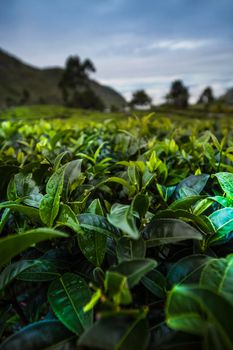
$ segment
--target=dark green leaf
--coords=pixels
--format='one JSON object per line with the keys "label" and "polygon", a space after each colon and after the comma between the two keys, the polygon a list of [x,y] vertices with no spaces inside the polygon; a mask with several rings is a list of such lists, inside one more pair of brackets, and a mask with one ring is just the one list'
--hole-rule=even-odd
{"label": "dark green leaf", "polygon": [[177,187],[175,193],[175,199],[185,198],[186,197],[199,195],[204,188],[209,178],[209,175],[205,174],[200,174],[202,175],[192,175],[188,177],[182,181],[180,183]]}
{"label": "dark green leaf", "polygon": [[149,206],[149,199],[148,195],[140,194],[139,192],[134,198],[132,203],[132,207],[133,211],[135,211],[139,214],[140,218],[146,217],[145,216],[148,210]]}
{"label": "dark green leaf", "polygon": [[159,298],[164,298],[166,295],[166,291],[167,285],[166,278],[157,270],[152,270],[152,271],[147,274],[147,275],[143,277],[141,281],[144,286],[153,294]]}
{"label": "dark green leaf", "polygon": [[139,259],[145,257],[146,249],[146,245],[143,239],[141,238],[137,240],[133,240],[129,238],[125,237],[121,237],[117,242],[117,246],[116,249],[118,261],[119,263],[125,260]]}
{"label": "dark green leaf", "polygon": [[84,213],[86,214],[82,214],[78,215],[78,220],[80,224],[81,228],[100,233],[101,234],[117,239],[119,236],[119,231],[110,223],[108,221],[105,217],[99,215],[88,213]]}
{"label": "dark green leaf", "polygon": [[106,251],[107,247],[107,237],[99,232],[93,231],[87,229],[83,229],[83,234],[78,236],[78,243],[81,250],[84,255],[90,262],[96,266],[101,266],[102,263],[105,256]]}
{"label": "dark green leaf", "polygon": [[61,350],[64,345],[74,338],[74,334],[72,333],[66,328],[57,320],[46,320],[33,323],[17,332],[5,340],[1,345],[1,350],[17,350],[21,349],[28,350],[47,350],[51,349]]}
{"label": "dark green leaf", "polygon": [[148,224],[143,231],[143,235],[145,238],[147,247],[153,247],[166,244],[179,242],[180,241],[190,239],[202,240],[202,234],[196,229],[190,225],[180,220],[176,219],[155,219]]}
{"label": "dark green leaf", "polygon": [[95,349],[108,350],[146,350],[148,344],[149,338],[148,325],[145,319],[140,317],[133,319],[129,317],[116,315],[111,317],[104,317],[99,320],[80,337],[79,342],[80,345],[90,347]]}
{"label": "dark green leaf", "polygon": [[206,255],[196,254],[192,255],[190,255],[183,258],[173,264],[168,273],[167,277],[167,281],[170,285],[171,286],[184,283],[198,283],[201,273],[202,270],[211,259],[211,258]]}
{"label": "dark green leaf", "polygon": [[23,272],[26,270],[27,270],[32,267],[36,266],[40,263],[36,260],[23,260],[11,264],[9,265],[1,272],[0,277],[0,291],[3,289],[16,278]]}
{"label": "dark green leaf", "polygon": [[32,245],[42,241],[54,238],[62,238],[67,237],[67,234],[53,229],[45,228],[39,228],[31,230],[18,234],[10,235],[6,237],[0,239],[0,267],[7,263],[12,258]]}
{"label": "dark green leaf", "polygon": [[58,279],[52,282],[49,288],[48,295],[48,299],[51,306],[54,312],[60,321],[69,329],[73,332],[79,335],[87,328],[92,324],[92,312],[84,312],[83,307],[88,303],[91,298],[91,293],[87,284],[83,278],[79,276],[72,273],[66,273]]}
{"label": "dark green leaf", "polygon": [[41,259],[42,260],[37,260],[37,262],[36,266],[33,266],[18,275],[17,278],[24,281],[28,281],[41,282],[54,280],[60,276],[60,273],[58,272],[55,264],[49,260]]}
{"label": "dark green leaf", "polygon": [[157,261],[150,259],[134,259],[136,260],[124,261],[120,263],[120,264],[116,266],[111,268],[111,270],[119,273],[127,277],[128,281],[130,287],[134,287],[135,285],[139,283],[143,276],[144,276],[149,272],[154,269],[157,265]]}

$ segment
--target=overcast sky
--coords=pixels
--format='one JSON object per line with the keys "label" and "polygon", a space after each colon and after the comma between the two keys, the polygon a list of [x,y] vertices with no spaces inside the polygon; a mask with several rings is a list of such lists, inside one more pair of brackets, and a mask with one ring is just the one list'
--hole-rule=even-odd
{"label": "overcast sky", "polygon": [[16,55],[27,62],[40,67],[59,65],[63,66],[67,56],[76,54],[83,58],[89,57],[95,64],[97,71],[93,78],[120,91],[126,98],[130,98],[132,91],[143,88],[152,96],[155,102],[161,102],[171,83],[175,79],[182,79],[189,88],[193,102],[205,86],[212,85],[216,95],[220,95],[225,89],[233,86],[233,0],[0,0],[0,47]]}

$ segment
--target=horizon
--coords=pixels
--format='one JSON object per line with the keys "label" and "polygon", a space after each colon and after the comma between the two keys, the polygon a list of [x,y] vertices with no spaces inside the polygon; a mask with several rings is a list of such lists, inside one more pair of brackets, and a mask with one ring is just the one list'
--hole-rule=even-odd
{"label": "horizon", "polygon": [[219,96],[229,88],[233,86],[233,69],[232,65],[233,51],[233,29],[232,22],[233,4],[231,0],[224,0],[220,3],[216,0],[207,0],[204,4],[199,0],[195,2],[188,0],[169,0],[165,3],[155,3],[151,0],[146,0],[142,3],[138,1],[128,0],[99,0],[98,5],[93,0],[87,3],[82,0],[66,2],[62,0],[55,0],[52,4],[45,1],[12,0],[11,3],[3,0],[0,18],[0,45],[4,50],[28,64],[40,68],[57,67],[63,67],[68,56],[77,54],[81,59],[90,58],[96,67],[97,71],[91,78],[118,91],[129,101],[133,91],[143,88],[152,97],[155,104],[164,102],[163,98],[168,91],[172,81],[179,79],[188,87],[191,95],[191,103],[195,102],[202,90],[209,85],[213,87],[215,96]]}

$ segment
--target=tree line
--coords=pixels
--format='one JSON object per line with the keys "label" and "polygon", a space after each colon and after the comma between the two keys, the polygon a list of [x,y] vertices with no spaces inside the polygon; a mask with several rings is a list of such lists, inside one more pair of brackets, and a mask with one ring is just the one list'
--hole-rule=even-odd
{"label": "tree line", "polygon": [[[93,91],[89,85],[89,78],[91,73],[95,73],[96,69],[93,63],[90,59],[86,59],[82,62],[78,56],[72,56],[67,59],[65,69],[61,79],[59,83],[59,87],[62,93],[64,104],[70,107],[75,107],[91,109],[97,109],[101,110],[105,108],[102,101]],[[168,105],[179,108],[187,108],[189,104],[189,99],[190,95],[188,89],[181,80],[177,80],[172,83],[169,91],[165,97],[166,103]],[[152,106],[152,99],[144,89],[133,92],[131,100],[128,104],[132,107],[141,106]],[[202,104],[208,106],[213,103],[215,99],[212,88],[208,85],[202,92],[197,102],[198,104]]]}
{"label": "tree line", "polygon": [[[88,59],[81,60],[79,56],[70,56],[66,61],[65,68],[58,84],[58,86],[61,92],[64,105],[69,107],[98,110],[104,110],[105,106],[102,100],[93,90],[90,85],[90,74],[96,72],[96,69],[92,61]],[[188,107],[190,95],[188,89],[181,80],[177,80],[171,83],[169,92],[165,95],[166,104],[170,106],[183,109]],[[145,90],[140,89],[133,92],[132,97],[128,105],[133,108],[140,106],[145,106],[149,107],[152,106],[152,99]],[[198,99],[197,103],[209,107],[215,100],[212,88],[208,85],[203,91]],[[30,103],[30,92],[24,88],[17,104],[22,105]]]}
{"label": "tree line", "polygon": [[[180,80],[175,80],[171,85],[170,90],[165,97],[166,104],[178,108],[187,108],[189,104],[189,99],[190,95],[189,94],[188,87],[184,86],[183,82]],[[133,95],[129,105],[134,106],[149,106],[152,104],[152,100],[150,96],[143,90],[138,90],[133,93]],[[197,100],[197,104],[201,104],[205,106],[205,107],[209,107],[215,100],[212,87],[208,86],[202,92]]]}

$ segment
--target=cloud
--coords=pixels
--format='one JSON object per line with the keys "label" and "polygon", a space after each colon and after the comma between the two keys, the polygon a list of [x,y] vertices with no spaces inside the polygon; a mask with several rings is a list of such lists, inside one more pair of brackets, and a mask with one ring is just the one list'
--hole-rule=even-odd
{"label": "cloud", "polygon": [[149,49],[159,49],[178,50],[193,50],[202,48],[207,46],[213,43],[213,40],[206,40],[190,39],[186,39],[184,40],[165,40],[157,41],[151,44],[148,48]]}
{"label": "cloud", "polygon": [[153,97],[155,102],[161,102],[169,87],[171,82],[176,79],[182,79],[189,88],[194,99],[206,85],[213,85],[217,95],[232,84],[233,70],[232,62],[233,54],[232,40],[233,36],[232,16],[233,0],[195,0],[168,0],[164,1],[146,0],[72,0],[68,1],[62,0],[46,1],[14,0],[10,1],[2,0],[3,4],[0,15],[0,36],[1,46],[29,63],[41,67],[55,65],[63,66],[67,56],[77,54],[82,58],[89,57],[94,63],[97,69],[94,78],[105,84],[112,86],[129,98],[134,90],[141,88],[146,89]]}

